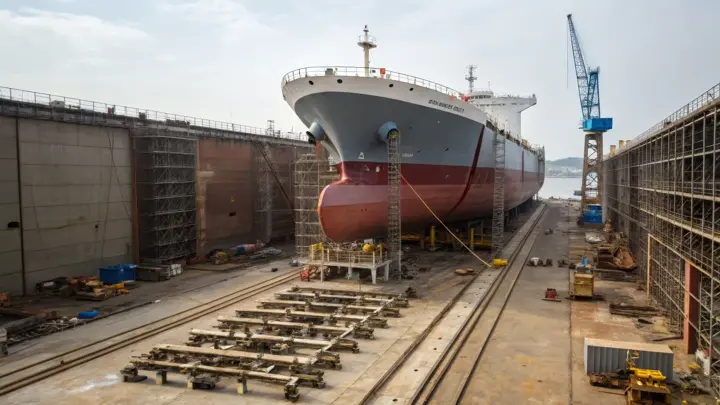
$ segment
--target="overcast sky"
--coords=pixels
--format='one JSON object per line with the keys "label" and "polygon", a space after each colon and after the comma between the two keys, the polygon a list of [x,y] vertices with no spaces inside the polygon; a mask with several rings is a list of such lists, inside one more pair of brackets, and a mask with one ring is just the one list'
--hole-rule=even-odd
{"label": "overcast sky", "polygon": [[355,44],[364,24],[368,24],[379,45],[372,55],[373,65],[421,77],[464,91],[466,64],[477,64],[478,83],[497,92],[537,94],[538,104],[523,114],[523,136],[532,142],[546,144],[548,159],[582,155],[582,132],[577,129],[581,114],[572,67],[568,63],[566,14],[572,12],[589,64],[601,66],[600,84],[603,115],[614,117],[614,129],[606,135],[605,148],[619,139],[631,139],[720,81],[720,0],[491,0],[367,0],[363,1],[303,0],[0,0],[0,85],[264,127],[267,119],[275,119],[277,128],[299,131],[303,126],[282,99],[280,85],[283,74],[298,67],[325,65],[362,66],[362,50]]}

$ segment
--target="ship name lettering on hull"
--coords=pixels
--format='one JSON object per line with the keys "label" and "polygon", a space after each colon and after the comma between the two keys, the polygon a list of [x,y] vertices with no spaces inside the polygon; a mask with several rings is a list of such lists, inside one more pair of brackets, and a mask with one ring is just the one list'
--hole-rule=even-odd
{"label": "ship name lettering on hull", "polygon": [[451,110],[461,113],[463,113],[464,109],[453,105],[448,103],[440,102],[436,100],[430,99],[429,104],[437,106]]}

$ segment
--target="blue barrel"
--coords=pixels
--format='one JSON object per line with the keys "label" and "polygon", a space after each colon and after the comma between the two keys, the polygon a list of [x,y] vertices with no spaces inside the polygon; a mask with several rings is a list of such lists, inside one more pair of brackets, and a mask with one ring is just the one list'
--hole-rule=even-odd
{"label": "blue barrel", "polygon": [[79,312],[78,315],[78,319],[90,319],[94,318],[98,316],[98,312],[95,310],[91,310],[93,311],[89,311]]}
{"label": "blue barrel", "polygon": [[135,264],[122,264],[115,266],[107,266],[99,269],[99,279],[104,284],[117,284],[126,281],[136,281],[136,276],[135,272],[136,266]]}
{"label": "blue barrel", "polygon": [[602,211],[594,210],[587,210],[583,212],[583,222],[586,223],[594,223],[601,224],[602,222]]}

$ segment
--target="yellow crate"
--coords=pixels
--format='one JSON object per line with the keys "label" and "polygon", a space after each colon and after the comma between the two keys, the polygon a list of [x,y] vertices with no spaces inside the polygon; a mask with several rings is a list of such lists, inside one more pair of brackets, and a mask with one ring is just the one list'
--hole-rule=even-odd
{"label": "yellow crate", "polygon": [[594,280],[592,274],[585,274],[576,272],[573,279],[574,285],[574,295],[581,297],[593,297],[594,291]]}

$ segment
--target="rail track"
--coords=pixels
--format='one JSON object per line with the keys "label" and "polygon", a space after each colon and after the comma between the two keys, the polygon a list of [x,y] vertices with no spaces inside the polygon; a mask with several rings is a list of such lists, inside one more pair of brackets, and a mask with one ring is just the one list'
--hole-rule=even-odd
{"label": "rail track", "polygon": [[[294,270],[288,273],[259,282],[239,291],[224,295],[213,300],[148,323],[144,324],[108,337],[24,366],[6,373],[0,374],[0,395],[4,395],[62,372],[93,360],[140,341],[208,315],[293,280],[297,278],[302,270]],[[12,381],[2,382],[3,379],[8,379],[14,377]]]}
{"label": "rail track", "polygon": [[[509,258],[504,271],[495,279],[487,292],[453,338],[410,399],[407,404],[460,404],[471,377],[497,324],[523,268],[539,230],[537,226],[546,214],[547,206],[543,206]],[[463,288],[445,308],[441,314],[413,344],[405,354],[384,377],[382,377],[359,404],[370,404],[375,396],[401,367],[407,358],[437,325],[455,303],[462,296]],[[495,309],[489,318],[482,317],[489,306]],[[499,290],[505,291],[505,295],[495,296]],[[457,378],[445,379],[450,375]],[[471,281],[465,288],[471,285]]]}
{"label": "rail track", "polygon": [[[538,225],[546,213],[547,206],[545,206],[533,225],[524,237],[508,262],[506,269],[501,276],[496,279],[488,292],[483,299],[480,306],[473,312],[466,323],[446,350],[414,396],[410,403],[415,404],[460,404],[466,392],[468,384],[484,353],[524,267],[539,232]],[[496,294],[501,291],[501,295]]]}

